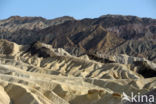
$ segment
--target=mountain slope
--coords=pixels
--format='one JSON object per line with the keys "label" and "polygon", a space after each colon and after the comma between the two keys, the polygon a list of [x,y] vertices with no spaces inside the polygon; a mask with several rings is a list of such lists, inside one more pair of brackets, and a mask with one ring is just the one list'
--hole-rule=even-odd
{"label": "mountain slope", "polygon": [[63,48],[72,54],[82,55],[82,54],[90,52],[104,57],[108,55],[115,54],[125,54],[140,57],[144,57],[155,62],[156,62],[156,42],[155,44],[156,38],[156,20],[148,18],[140,18],[133,16],[110,15],[106,15],[98,18],[92,19],[88,19],[76,20],[71,17],[63,17],[52,20],[47,20],[41,17],[11,17],[5,20],[0,20],[0,37],[7,40],[15,42],[19,44],[31,44],[37,41],[39,41],[50,44],[56,48]]}
{"label": "mountain slope", "polygon": [[43,18],[39,17],[11,17],[8,19],[0,21],[0,37],[7,40],[15,42],[19,44],[31,44],[37,41],[39,41],[50,44],[55,48],[63,48],[72,54],[81,55],[85,53],[91,52],[104,57],[111,54],[126,54],[131,56],[144,57],[155,62],[156,62],[155,45],[156,47],[156,20],[148,18],[141,18],[134,16],[109,15],[105,15],[98,18],[90,19],[75,20],[71,17],[64,17],[52,20],[47,20]]}

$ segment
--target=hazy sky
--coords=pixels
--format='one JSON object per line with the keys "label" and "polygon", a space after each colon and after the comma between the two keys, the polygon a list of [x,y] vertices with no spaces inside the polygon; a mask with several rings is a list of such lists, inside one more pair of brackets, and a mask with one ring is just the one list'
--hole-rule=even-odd
{"label": "hazy sky", "polygon": [[16,15],[23,16],[41,16],[50,19],[62,16],[72,16],[77,19],[88,18],[93,18],[98,17],[102,15],[111,14],[131,15],[133,15],[141,17],[148,17],[155,18],[156,20],[156,0],[0,0],[0,19],[8,18],[8,17]]}

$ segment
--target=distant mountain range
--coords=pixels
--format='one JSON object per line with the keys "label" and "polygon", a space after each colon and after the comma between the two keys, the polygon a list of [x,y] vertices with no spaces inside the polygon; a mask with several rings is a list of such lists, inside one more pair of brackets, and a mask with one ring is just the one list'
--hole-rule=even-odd
{"label": "distant mountain range", "polygon": [[146,18],[141,18],[134,16],[109,15],[105,15],[98,18],[90,19],[88,18],[80,20],[77,20],[72,17],[66,16],[50,20],[40,17],[25,17],[13,16],[7,19],[0,21],[0,38],[15,42],[19,44],[32,44],[37,41],[40,41],[44,43],[50,44],[54,48],[63,48],[71,54],[78,56],[88,53],[94,54],[100,57],[106,57],[111,55],[120,54],[126,54],[130,56],[143,57],[148,59],[156,63],[156,19]]}

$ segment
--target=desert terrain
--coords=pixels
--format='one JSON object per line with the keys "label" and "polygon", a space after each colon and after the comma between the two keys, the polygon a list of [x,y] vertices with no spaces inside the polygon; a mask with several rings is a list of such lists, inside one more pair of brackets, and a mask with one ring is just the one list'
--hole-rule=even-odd
{"label": "desert terrain", "polygon": [[[49,20],[39,17],[11,17],[5,20],[0,20],[0,99],[0,104],[138,104],[136,103],[123,102],[123,92],[129,96],[130,96],[131,92],[143,94],[150,93],[156,94],[156,82],[156,19],[141,18],[130,16],[112,16],[108,15],[93,19],[76,20],[71,17],[65,17]],[[156,100],[151,104],[156,104]],[[151,103],[143,103],[147,104]]]}

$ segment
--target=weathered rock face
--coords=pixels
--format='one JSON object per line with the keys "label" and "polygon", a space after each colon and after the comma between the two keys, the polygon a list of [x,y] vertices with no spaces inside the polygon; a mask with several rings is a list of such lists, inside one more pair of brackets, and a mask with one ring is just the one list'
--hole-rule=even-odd
{"label": "weathered rock face", "polygon": [[42,57],[46,58],[52,56],[53,53],[49,50],[51,49],[47,49],[49,48],[43,46],[41,42],[37,42],[33,44],[32,45],[29,49],[28,52],[29,52],[33,55],[37,55],[38,57]]}
{"label": "weathered rock face", "polygon": [[13,53],[14,49],[14,43],[10,42],[6,40],[1,39],[0,42],[0,54],[4,54],[8,55]]}
{"label": "weathered rock face", "polygon": [[[156,20],[148,18],[140,18],[133,16],[110,15],[106,15],[98,18],[92,19],[88,19],[76,20],[71,17],[65,17],[59,18],[52,20],[47,20],[43,18],[39,17],[11,17],[8,19],[0,21],[0,37],[20,44],[31,44],[37,41],[39,41],[50,44],[56,48],[63,48],[67,50],[72,54],[82,55],[78,53],[84,53],[89,52],[98,54],[104,56],[115,54],[127,54],[131,56],[144,57],[155,62],[156,62],[156,25]],[[80,50],[82,52],[76,52]]]}
{"label": "weathered rock face", "polygon": [[5,47],[7,43],[8,49],[11,44],[17,48],[11,48],[11,53],[17,53],[15,54],[8,54],[6,49],[2,49],[3,53],[0,53],[0,104],[63,104],[101,104],[105,103],[110,104],[121,104],[124,91],[130,97],[131,92],[143,94],[147,93],[147,95],[149,91],[155,91],[156,85],[156,79],[155,74],[156,68],[156,64],[148,60],[143,58],[139,58],[125,55],[117,55],[106,58],[108,59],[101,58],[94,54],[88,53],[82,56],[78,57],[70,54],[63,49],[59,48],[52,48],[52,46],[38,41],[30,45],[19,45],[9,41],[5,40],[0,40],[1,47]]}
{"label": "weathered rock face", "polygon": [[151,65],[148,65],[146,61],[136,61],[135,63],[134,61],[134,66],[135,64],[138,68],[137,73],[138,73],[144,76],[145,78],[156,77],[156,69],[153,69],[149,66]]}

